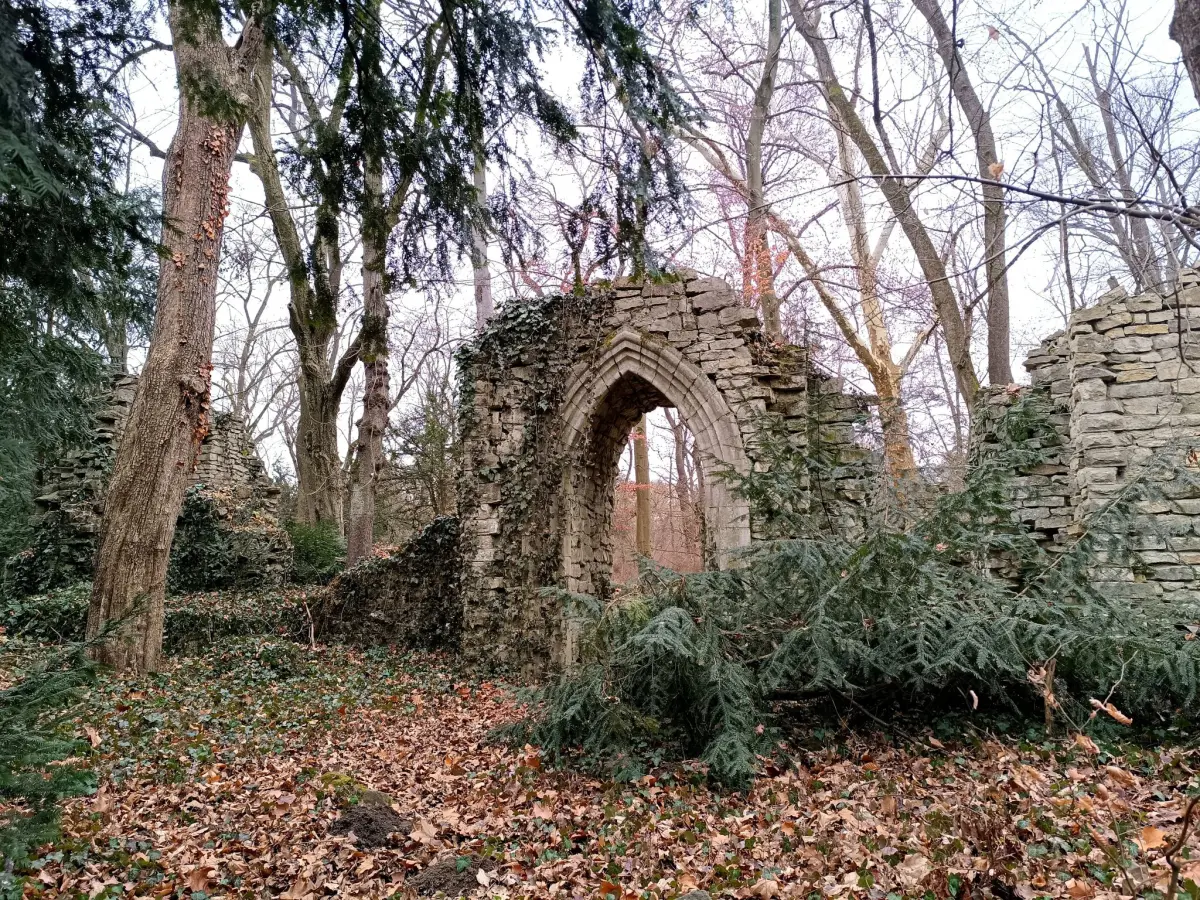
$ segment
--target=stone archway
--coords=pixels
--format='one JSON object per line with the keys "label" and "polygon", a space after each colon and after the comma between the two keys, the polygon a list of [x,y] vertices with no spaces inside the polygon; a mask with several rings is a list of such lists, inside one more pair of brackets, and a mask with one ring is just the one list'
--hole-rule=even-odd
{"label": "stone archway", "polygon": [[563,443],[567,458],[560,502],[564,522],[563,575],[568,592],[603,596],[612,566],[610,539],[613,483],[620,454],[632,427],[644,413],[661,406],[676,408],[689,426],[699,451],[705,487],[703,501],[708,555],[717,566],[728,565],[738,550],[748,546],[751,538],[749,505],[732,491],[720,474],[726,471],[746,472],[751,465],[735,415],[718,389],[702,370],[669,344],[655,340],[624,326],[597,359],[589,360],[574,372],[563,397]]}
{"label": "stone archway", "polygon": [[606,598],[611,568],[612,487],[619,452],[639,415],[658,406],[676,407],[697,440],[704,471],[707,543],[711,565],[726,566],[754,539],[755,525],[748,507],[717,474],[725,468],[744,473],[756,464],[756,435],[768,413],[787,420],[791,444],[801,453],[818,437],[824,447],[857,462],[864,454],[854,444],[851,425],[865,414],[865,398],[842,395],[838,381],[812,371],[804,348],[771,344],[762,337],[756,311],[742,303],[725,282],[685,272],[661,281],[610,285],[508,305],[460,355],[462,461],[458,485],[465,573],[463,650],[472,659],[530,675],[571,660],[562,597],[546,587]]}

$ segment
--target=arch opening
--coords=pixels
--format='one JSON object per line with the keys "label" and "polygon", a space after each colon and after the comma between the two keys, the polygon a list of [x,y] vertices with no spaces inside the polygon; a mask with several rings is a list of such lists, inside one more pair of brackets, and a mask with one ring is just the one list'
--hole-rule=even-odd
{"label": "arch opening", "polygon": [[672,409],[692,432],[702,491],[698,502],[705,525],[700,552],[705,566],[722,567],[750,540],[748,504],[732,492],[720,474],[727,470],[745,471],[749,466],[735,417],[708,377],[694,364],[667,346],[656,345],[632,331],[618,333],[601,359],[576,377],[568,387],[564,415],[567,465],[562,492],[564,582],[569,591],[599,597],[609,596],[613,572],[614,483],[617,479],[620,459],[630,434],[644,414],[660,408]]}
{"label": "arch opening", "polygon": [[612,552],[613,562],[610,580],[615,586],[630,583],[637,578],[639,559],[644,556],[679,573],[700,572],[704,563],[703,483],[694,439],[685,419],[673,407],[659,406],[643,416],[631,431],[621,452],[613,490]]}

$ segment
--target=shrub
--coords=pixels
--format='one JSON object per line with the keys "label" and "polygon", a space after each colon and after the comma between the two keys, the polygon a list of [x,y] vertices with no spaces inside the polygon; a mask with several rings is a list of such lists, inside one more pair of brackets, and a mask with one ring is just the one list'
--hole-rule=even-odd
{"label": "shrub", "polygon": [[[542,745],[553,759],[581,751],[595,758],[620,762],[643,741],[671,741],[680,752],[699,753],[717,779],[738,786],[750,779],[774,699],[838,695],[877,707],[936,702],[948,693],[975,694],[986,707],[1026,707],[1041,700],[1041,688],[1030,683],[1030,669],[1054,658],[1059,679],[1053,684],[1064,715],[1084,721],[1089,697],[1103,697],[1116,686],[1115,701],[1127,711],[1195,709],[1200,682],[1200,650],[1181,624],[1200,620],[1200,602],[1183,598],[1166,607],[1102,595],[1088,577],[1094,565],[1130,565],[1127,535],[1138,505],[1153,497],[1162,473],[1148,473],[1092,518],[1079,541],[1052,555],[1015,519],[1008,505],[1007,474],[1036,463],[1040,450],[1021,438],[1042,413],[1033,399],[1014,405],[1002,426],[1011,432],[1003,450],[978,461],[961,492],[940,497],[909,526],[875,522],[861,541],[808,527],[806,481],[795,456],[779,455],[765,471],[727,477],[754,504],[772,505],[771,527],[793,535],[754,546],[737,569],[683,576],[652,566],[644,569],[639,592],[603,604],[592,598],[566,597],[583,628],[582,664],[540,691],[541,704],[514,735]],[[994,566],[1001,558],[1018,578],[1000,578]],[[1195,474],[1179,468],[1174,477],[1195,480]]]}
{"label": "shrub", "polygon": [[[164,647],[170,654],[184,654],[199,651],[229,637],[271,635],[293,638],[307,635],[307,619],[301,599],[284,594],[236,592],[217,592],[168,597],[166,601]],[[85,582],[64,589],[30,597],[0,600],[0,623],[9,635],[36,642],[57,643],[83,640],[91,585]]]}
{"label": "shrub", "polygon": [[59,836],[59,800],[85,793],[95,787],[92,773],[62,761],[79,753],[84,745],[65,732],[65,721],[82,688],[92,677],[93,671],[77,645],[24,673],[16,683],[0,691],[0,860],[6,864],[0,871],[0,896],[21,896],[20,880],[11,874],[28,860],[30,850]]}
{"label": "shrub", "polygon": [[184,594],[195,591],[215,590],[230,586],[234,579],[235,560],[231,535],[222,525],[216,506],[207,495],[203,485],[195,485],[187,490],[172,545],[167,581],[169,593]]}
{"label": "shrub", "polygon": [[334,523],[325,521],[310,525],[296,522],[289,523],[286,527],[294,548],[294,558],[292,580],[299,584],[326,584],[345,567],[345,545]]}
{"label": "shrub", "polygon": [[95,537],[72,526],[65,512],[57,509],[41,520],[33,530],[33,541],[30,546],[6,559],[4,569],[3,592],[6,596],[17,597],[48,592],[90,578],[92,573],[96,548]]}

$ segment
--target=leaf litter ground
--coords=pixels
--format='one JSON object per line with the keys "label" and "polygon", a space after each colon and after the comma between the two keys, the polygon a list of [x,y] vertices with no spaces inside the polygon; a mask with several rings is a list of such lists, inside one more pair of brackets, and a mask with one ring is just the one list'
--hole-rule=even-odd
{"label": "leaf litter ground", "polygon": [[[64,840],[44,852],[26,889],[27,897],[155,896],[319,898],[474,894],[487,897],[672,898],[700,888],[720,897],[1105,897],[1162,892],[1169,872],[1162,854],[1178,832],[1196,753],[1177,747],[1152,750],[1070,740],[1021,742],[975,733],[957,741],[850,732],[825,736],[823,749],[797,751],[790,765],[768,763],[748,793],[711,790],[699,763],[662,768],[634,783],[613,783],[583,772],[549,770],[534,748],[512,748],[489,740],[490,730],[519,718],[521,707],[505,686],[466,677],[446,658],[243,639],[228,642],[149,677],[102,679],[78,717],[100,785],[95,795],[66,804]],[[346,811],[373,804],[391,807],[381,832],[361,841]],[[1200,842],[1180,853],[1185,888],[1200,880]]]}

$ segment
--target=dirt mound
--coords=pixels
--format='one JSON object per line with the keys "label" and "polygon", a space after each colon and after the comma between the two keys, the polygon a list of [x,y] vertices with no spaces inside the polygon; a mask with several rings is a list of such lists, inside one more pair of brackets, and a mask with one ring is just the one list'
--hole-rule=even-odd
{"label": "dirt mound", "polygon": [[361,804],[348,809],[330,825],[330,833],[337,835],[346,835],[353,833],[356,837],[359,845],[365,847],[380,847],[388,844],[388,836],[393,833],[408,835],[412,829],[412,822],[402,817],[388,806],[377,804]]}
{"label": "dirt mound", "polygon": [[409,878],[407,882],[420,896],[427,896],[442,892],[448,897],[453,898],[467,895],[480,886],[476,876],[482,860],[473,854],[465,857],[445,856],[435,861],[416,875]]}

